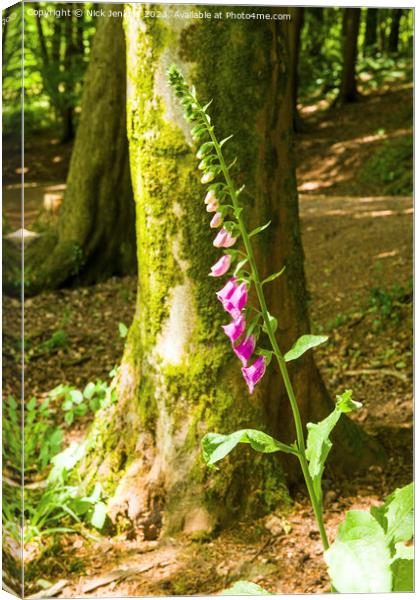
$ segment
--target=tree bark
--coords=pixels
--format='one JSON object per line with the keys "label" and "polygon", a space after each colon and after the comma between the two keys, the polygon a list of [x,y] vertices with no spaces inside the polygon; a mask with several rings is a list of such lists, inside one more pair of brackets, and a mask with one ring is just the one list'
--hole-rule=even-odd
{"label": "tree bark", "polygon": [[357,90],[356,77],[355,73],[357,57],[357,45],[360,22],[360,8],[343,8],[343,64],[340,89],[337,101],[341,104],[357,101],[359,94]]}
{"label": "tree bark", "polygon": [[321,7],[314,7],[316,8],[306,7],[306,13],[309,18],[310,15],[311,20],[307,19],[307,22],[313,22],[313,27],[312,31],[308,31],[310,38],[310,42],[308,52],[311,56],[319,56],[322,51],[323,46],[325,41],[324,26],[324,9]]}
{"label": "tree bark", "polygon": [[[96,417],[90,435],[91,451],[83,467],[84,477],[102,481],[113,498],[109,505],[113,517],[125,513],[143,529],[145,537],[156,537],[163,526],[165,533],[183,529],[188,532],[208,531],[238,515],[260,514],[288,500],[279,456],[259,455],[241,447],[223,462],[221,475],[205,468],[199,453],[200,439],[209,431],[228,433],[246,427],[259,428],[287,442],[295,438],[290,407],[276,367],[272,365],[252,396],[248,392],[235,357],[220,327],[227,319],[214,294],[223,284],[207,276],[219,253],[211,246],[214,235],[209,228],[189,128],[166,83],[166,69],[172,62],[180,66],[204,102],[212,97],[211,116],[219,138],[235,133],[227,148],[231,158],[238,157],[234,181],[247,184],[245,212],[251,228],[272,219],[270,230],[255,239],[259,267],[263,276],[286,265],[286,275],[266,287],[270,312],[279,316],[279,337],[283,351],[289,349],[298,336],[309,331],[292,143],[292,96],[286,25],[274,20],[258,24],[231,21],[207,22],[144,20],[141,7],[134,5],[132,15],[125,22],[128,51],[128,126],[132,180],[136,203],[139,274],[137,306],[116,384],[118,401]],[[290,371],[304,420],[318,420],[333,408],[310,353]],[[372,452],[358,429],[345,419],[341,428],[340,468],[362,466],[372,461]],[[297,465],[285,463],[291,478],[297,475]]]}
{"label": "tree bark", "polygon": [[378,13],[378,9],[374,8],[366,8],[365,32],[363,45],[364,55],[372,53],[377,49],[377,35]]}
{"label": "tree bark", "polygon": [[81,116],[70,164],[66,190],[57,226],[42,231],[42,236],[30,245],[25,255],[25,290],[29,294],[74,283],[89,284],[113,275],[134,273],[136,269],[134,213],[133,195],[129,169],[128,146],[126,130],[126,99],[125,44],[121,19],[104,17],[99,20],[83,94]]}
{"label": "tree bark", "polygon": [[289,35],[289,51],[291,67],[290,71],[292,96],[293,116],[293,125],[294,131],[302,131],[303,126],[297,106],[298,100],[299,78],[299,60],[301,35],[304,19],[304,8],[300,7],[291,7],[289,10],[291,14],[292,18]]}
{"label": "tree bark", "polygon": [[388,51],[391,53],[397,53],[398,51],[399,39],[400,21],[403,13],[403,9],[393,9],[392,12],[392,17],[390,33],[388,43]]}

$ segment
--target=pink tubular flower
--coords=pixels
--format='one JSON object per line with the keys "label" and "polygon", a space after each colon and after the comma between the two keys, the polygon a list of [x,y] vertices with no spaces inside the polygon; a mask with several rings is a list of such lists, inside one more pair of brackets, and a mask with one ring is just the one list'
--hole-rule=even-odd
{"label": "pink tubular flower", "polygon": [[251,366],[247,367],[242,367],[241,371],[248,386],[250,393],[252,394],[254,390],[256,383],[258,383],[265,374],[266,366],[266,361],[264,356],[259,356],[256,360]]}
{"label": "pink tubular flower", "polygon": [[223,303],[230,298],[236,289],[237,287],[236,281],[236,277],[231,277],[227,282],[223,288],[216,293],[218,300]]}
{"label": "pink tubular flower", "polygon": [[234,320],[229,324],[222,327],[225,333],[228,337],[232,343],[239,339],[239,338],[243,333],[245,329],[245,318],[243,314],[240,314],[238,319]]}
{"label": "pink tubular flower", "polygon": [[208,276],[219,277],[225,274],[229,270],[231,263],[232,258],[231,255],[224,255],[211,267],[211,271]]}
{"label": "pink tubular flower", "polygon": [[236,346],[233,347],[234,351],[241,361],[245,368],[246,367],[249,359],[252,355],[255,349],[256,341],[255,337],[252,335],[247,337],[243,340]]}
{"label": "pink tubular flower", "polygon": [[206,208],[207,212],[216,212],[219,206],[219,204],[217,200],[213,201],[208,203]]}
{"label": "pink tubular flower", "polygon": [[223,301],[223,305],[226,311],[233,314],[237,311],[241,311],[245,306],[247,302],[248,296],[248,292],[246,283],[242,282],[227,299]]}
{"label": "pink tubular flower", "polygon": [[222,213],[218,212],[213,216],[213,217],[210,223],[210,227],[212,228],[216,228],[220,226],[222,224],[223,218]]}
{"label": "pink tubular flower", "polygon": [[214,246],[220,248],[222,247],[227,248],[231,247],[236,243],[237,239],[238,238],[233,238],[229,232],[226,229],[222,228],[217,235],[213,243]]}

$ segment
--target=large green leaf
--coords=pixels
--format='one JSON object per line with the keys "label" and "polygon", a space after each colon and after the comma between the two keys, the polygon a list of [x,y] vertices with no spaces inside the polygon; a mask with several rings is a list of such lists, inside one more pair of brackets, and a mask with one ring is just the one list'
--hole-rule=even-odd
{"label": "large green leaf", "polygon": [[392,591],[392,573],[390,565],[391,556],[384,531],[378,522],[368,511],[357,510],[347,512],[345,521],[339,527],[336,540],[324,554],[331,580],[335,590],[341,593],[383,593]]}
{"label": "large green leaf", "polygon": [[360,408],[361,404],[351,399],[352,394],[352,390],[346,390],[344,393],[336,397],[336,405],[334,411],[322,421],[316,424],[310,423],[307,424],[308,432],[306,452],[306,456],[309,462],[309,471],[314,484],[314,489],[318,500],[321,501],[322,495],[321,482],[326,460],[331,449],[332,443],[329,438],[330,434],[337,423],[341,414],[355,409]]}
{"label": "large green leaf", "polygon": [[231,587],[221,592],[219,595],[272,595],[272,594],[258,585],[254,583],[245,581],[238,581]]}
{"label": "large green leaf", "polygon": [[264,453],[271,453],[279,451],[295,454],[295,450],[261,431],[250,429],[240,430],[228,435],[213,433],[209,433],[202,439],[202,452],[205,462],[209,465],[213,465],[228,454],[240,443],[248,443],[256,451]]}
{"label": "large green leaf", "polygon": [[379,507],[371,507],[371,513],[382,526],[386,534],[387,540],[389,544],[396,544],[399,542],[409,541],[413,537],[414,531],[414,484],[411,483],[402,488],[398,488],[390,495],[385,500],[384,504]]}
{"label": "large green leaf", "polygon": [[396,553],[391,564],[391,567],[393,575],[393,592],[410,592],[414,591],[414,546],[407,546],[403,543],[398,543],[396,546]]}
{"label": "large green leaf", "polygon": [[307,335],[303,335],[298,339],[289,351],[285,354],[284,358],[286,362],[297,359],[302,355],[308,350],[315,347],[328,340],[328,336]]}

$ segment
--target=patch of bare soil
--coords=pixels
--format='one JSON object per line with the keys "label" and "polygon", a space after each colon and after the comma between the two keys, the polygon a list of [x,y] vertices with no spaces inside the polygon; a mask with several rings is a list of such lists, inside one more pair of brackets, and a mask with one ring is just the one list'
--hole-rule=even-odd
{"label": "patch of bare soil", "polygon": [[[371,196],[351,186],[355,165],[369,151],[363,139],[377,128],[376,114],[391,115],[396,127],[405,126],[406,116],[397,115],[407,110],[403,91],[364,101],[372,104],[370,113],[360,120],[357,106],[334,110],[334,119],[328,112],[309,116],[312,126],[301,136],[300,189],[309,181],[327,182],[309,195],[301,194],[300,210],[313,331],[328,333],[329,342],[317,349],[316,357],[331,396],[350,387],[364,407],[353,417],[383,445],[389,458],[383,468],[373,467],[366,475],[348,480],[326,471],[325,511],[328,535],[332,540],[345,509],[366,508],[381,502],[386,494],[412,480],[412,302],[410,282],[412,271],[412,198]],[[303,489],[295,489],[292,509],[287,513],[270,515],[252,523],[242,523],[199,542],[182,536],[149,543],[135,537],[136,532],[92,540],[75,533],[44,539],[43,555],[27,565],[28,593],[39,591],[36,582],[41,577],[54,583],[63,580],[60,594],[64,597],[98,597],[191,594],[214,594],[240,579],[248,579],[275,593],[321,593],[330,590],[320,541],[309,504]],[[96,378],[106,379],[109,370],[120,361],[124,343],[118,332],[118,322],[130,323],[135,305],[135,278],[115,279],[93,287],[47,293],[26,301],[27,394],[42,394],[62,381],[79,387]],[[4,297],[4,310],[9,332],[5,339],[5,379],[17,363],[19,324],[16,318],[19,302]],[[345,177],[336,183],[329,159],[332,145],[349,139],[349,132],[354,142],[348,161],[342,159],[348,150],[338,155]],[[54,345],[51,341],[59,331],[62,343]]]}
{"label": "patch of bare soil", "polygon": [[340,107],[320,109],[316,106],[305,106],[302,110],[304,132],[296,135],[298,191],[302,193],[357,196],[374,194],[379,195],[384,193],[379,182],[369,185],[365,181],[362,189],[359,177],[360,171],[367,159],[388,141],[412,133],[413,105],[413,93],[412,84],[407,83],[379,92],[372,92],[362,97],[358,102]]}

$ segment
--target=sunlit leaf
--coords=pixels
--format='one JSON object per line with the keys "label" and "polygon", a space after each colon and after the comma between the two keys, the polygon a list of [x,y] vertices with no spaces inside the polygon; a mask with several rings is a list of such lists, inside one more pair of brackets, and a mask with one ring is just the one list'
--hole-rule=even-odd
{"label": "sunlit leaf", "polygon": [[308,350],[317,346],[327,341],[328,336],[309,335],[303,335],[297,340],[290,350],[286,353],[284,357],[286,362],[297,359],[302,355]]}
{"label": "sunlit leaf", "polygon": [[345,521],[339,525],[337,538],[324,555],[333,586],[340,593],[384,593],[392,591],[392,574],[390,566],[391,557],[384,531],[377,521],[368,511],[358,510],[347,511]]}
{"label": "sunlit leaf", "polygon": [[123,338],[125,338],[126,337],[128,333],[128,329],[126,325],[124,323],[120,322],[118,325],[120,337]]}
{"label": "sunlit leaf", "polygon": [[76,404],[80,404],[83,400],[83,395],[81,391],[79,390],[71,390],[69,395],[70,395],[72,401]]}
{"label": "sunlit leaf", "polygon": [[413,537],[414,531],[414,484],[411,483],[402,488],[398,488],[390,495],[385,500],[384,504],[379,507],[371,507],[371,513],[384,529],[389,544],[396,544],[399,542],[409,541]]}
{"label": "sunlit leaf", "polygon": [[94,383],[93,382],[89,382],[86,386],[83,392],[83,396],[87,399],[91,399],[95,392],[96,387]]}
{"label": "sunlit leaf", "polygon": [[225,138],[221,141],[219,145],[220,145],[221,148],[227,141],[228,141],[234,137],[233,134]]}
{"label": "sunlit leaf", "polygon": [[107,513],[107,505],[103,502],[99,502],[95,504],[90,522],[97,529],[101,529],[104,525]]}
{"label": "sunlit leaf", "polygon": [[254,583],[245,581],[238,581],[231,587],[221,592],[219,595],[239,595],[237,596],[246,595],[272,595],[272,594],[258,585]]}
{"label": "sunlit leaf", "polygon": [[410,592],[414,591],[414,546],[407,546],[403,543],[396,543],[396,553],[391,564],[391,568],[393,576],[393,586],[392,591],[397,592]]}
{"label": "sunlit leaf", "polygon": [[362,405],[351,400],[351,390],[346,390],[343,394],[336,397],[336,405],[332,413],[323,420],[317,424],[307,423],[308,432],[306,452],[306,457],[309,462],[309,471],[314,484],[314,489],[318,500],[321,501],[322,495],[321,484],[325,463],[332,446],[329,436],[334,428],[343,412],[349,412],[351,404],[357,409]]}
{"label": "sunlit leaf", "polygon": [[205,436],[202,441],[202,452],[204,460],[208,465],[212,465],[222,459],[228,454],[240,443],[245,443],[250,444],[253,449],[259,452],[266,453],[271,453],[281,451],[294,454],[295,452],[292,448],[282,443],[265,433],[254,429],[240,430],[228,435],[214,433],[210,433]]}

